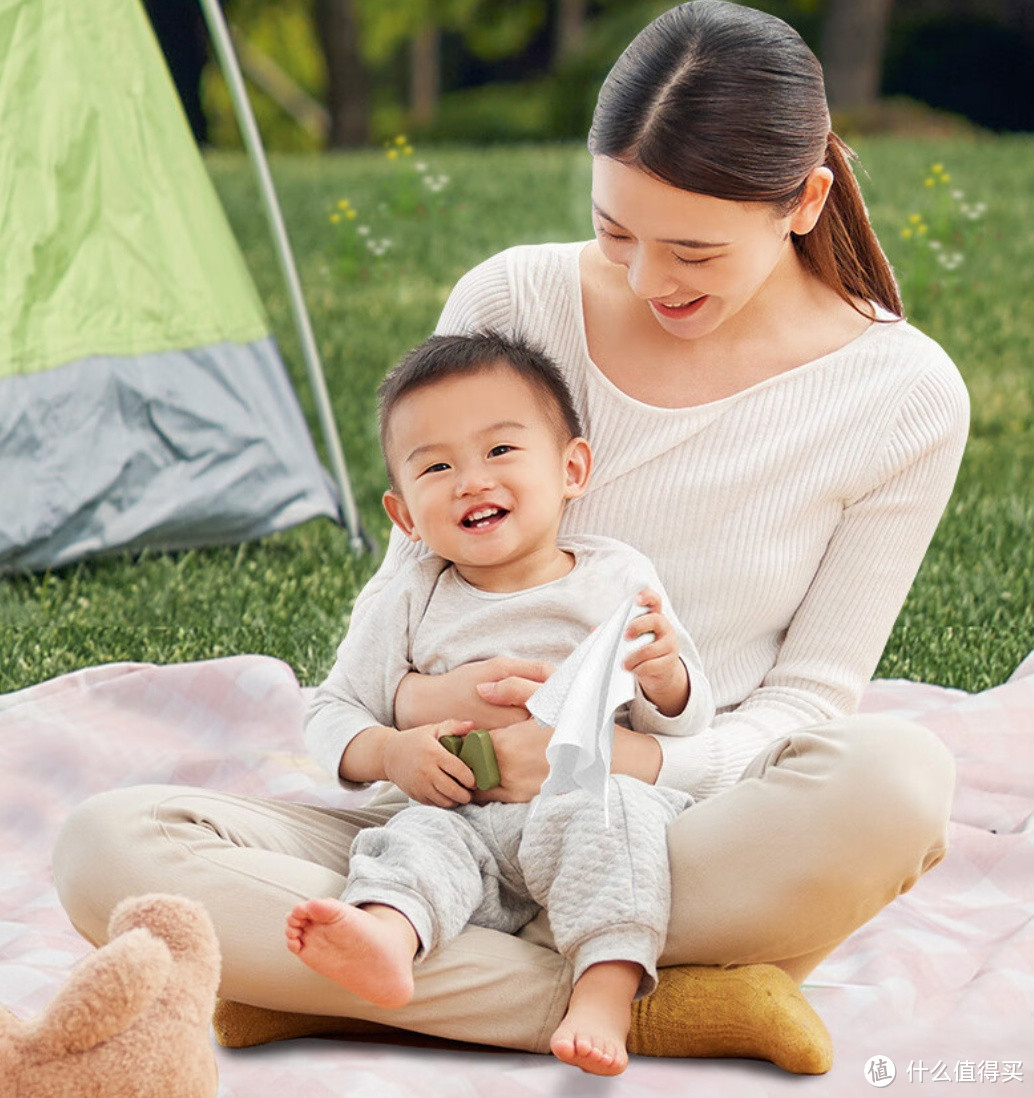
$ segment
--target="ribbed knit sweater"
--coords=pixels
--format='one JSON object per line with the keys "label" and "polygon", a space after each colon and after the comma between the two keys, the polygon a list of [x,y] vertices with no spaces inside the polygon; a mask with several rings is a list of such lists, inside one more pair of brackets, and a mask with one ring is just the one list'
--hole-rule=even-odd
{"label": "ribbed knit sweater", "polygon": [[[535,341],[558,363],[571,389],[596,459],[589,491],[566,508],[562,532],[606,534],[629,542],[653,560],[678,614],[695,640],[719,709],[711,728],[687,738],[658,737],[664,758],[658,782],[705,797],[733,784],[751,759],[782,734],[853,712],[873,671],[950,496],[967,435],[969,400],[957,368],[937,344],[904,321],[874,324],[843,348],[717,401],[675,410],[643,404],[616,388],[589,358],[582,309],[579,256],[585,242],[515,247],[469,271],[453,289],[437,327],[442,334],[491,327]],[[383,577],[420,549],[394,535],[381,571]]]}

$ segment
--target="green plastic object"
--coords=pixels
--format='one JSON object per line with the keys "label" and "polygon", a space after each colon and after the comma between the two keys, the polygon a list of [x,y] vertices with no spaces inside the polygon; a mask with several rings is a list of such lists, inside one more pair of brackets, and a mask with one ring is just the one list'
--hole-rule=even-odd
{"label": "green plastic object", "polygon": [[459,757],[474,773],[477,788],[484,791],[501,785],[500,773],[494,750],[490,733],[484,729],[475,729],[464,736],[452,735],[442,737],[439,742],[451,753]]}

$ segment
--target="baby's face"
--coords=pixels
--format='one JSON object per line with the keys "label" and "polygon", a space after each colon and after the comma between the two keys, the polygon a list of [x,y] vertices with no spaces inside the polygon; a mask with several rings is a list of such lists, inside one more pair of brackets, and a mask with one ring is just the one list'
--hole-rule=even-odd
{"label": "baby's face", "polygon": [[529,384],[508,368],[495,368],[474,375],[458,376],[411,391],[398,402],[391,415],[388,448],[397,490],[387,494],[385,504],[393,520],[413,540],[421,539],[436,553],[462,569],[480,570],[511,566],[542,552],[555,553],[557,532],[565,501],[583,490],[581,474],[571,469],[572,448],[588,448],[583,440],[564,441],[541,398]]}

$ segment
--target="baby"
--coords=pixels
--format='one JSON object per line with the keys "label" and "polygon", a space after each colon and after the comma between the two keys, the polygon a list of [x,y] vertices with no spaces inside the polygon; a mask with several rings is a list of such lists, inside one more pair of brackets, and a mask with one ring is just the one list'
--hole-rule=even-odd
{"label": "baby", "polygon": [[350,784],[389,779],[414,801],[382,827],[362,830],[351,847],[349,883],[340,899],[313,899],[295,906],[286,923],[287,946],[305,963],[360,997],[383,1007],[402,1007],[413,997],[413,965],[472,924],[513,933],[545,907],[557,948],[572,964],[574,984],[567,1012],[550,1041],[555,1056],[594,1074],[619,1074],[628,1064],[626,1045],[633,1000],[653,990],[671,902],[666,825],[692,802],[689,794],[618,775],[610,777],[608,828],[601,800],[581,791],[537,799],[530,803],[473,803],[474,775],[438,741],[445,735],[470,732],[473,722],[453,720],[400,731],[392,726],[394,693],[406,672],[432,674],[500,654],[561,662],[589,632],[635,591],[645,611],[630,624],[627,637],[642,639],[625,664],[637,681],[636,695],[617,722],[642,733],[691,735],[709,726],[715,709],[693,642],[675,619],[650,561],[624,543],[601,537],[559,535],[565,505],[588,489],[593,456],[556,365],[529,344],[487,332],[429,339],[405,358],[380,388],[381,443],[391,485],[383,500],[391,520],[408,538],[429,550],[402,564],[365,596],[306,720],[306,738],[313,755]]}

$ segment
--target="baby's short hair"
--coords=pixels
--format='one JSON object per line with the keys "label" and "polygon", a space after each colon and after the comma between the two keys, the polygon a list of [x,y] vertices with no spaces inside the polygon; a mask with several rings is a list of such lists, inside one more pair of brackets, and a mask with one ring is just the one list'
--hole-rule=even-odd
{"label": "baby's short hair", "polygon": [[506,336],[492,328],[461,335],[433,335],[411,350],[385,378],[377,390],[380,441],[389,480],[395,484],[388,455],[388,434],[392,412],[402,398],[410,392],[452,377],[476,375],[495,368],[508,369],[527,382],[547,408],[565,442],[582,434],[581,424],[568,387],[554,361],[541,349],[519,336]]}

